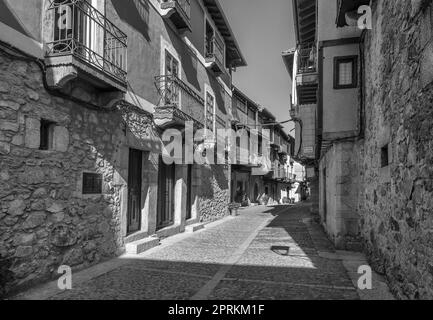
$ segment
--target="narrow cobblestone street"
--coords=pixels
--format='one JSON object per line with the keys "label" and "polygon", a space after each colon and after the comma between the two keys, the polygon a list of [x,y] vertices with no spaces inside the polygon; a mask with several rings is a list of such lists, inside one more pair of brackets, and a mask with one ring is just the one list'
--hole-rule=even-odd
{"label": "narrow cobblestone street", "polygon": [[[44,298],[57,300],[74,299],[186,299],[199,300],[214,299],[218,300],[229,299],[252,300],[270,299],[274,300],[303,299],[359,299],[360,297],[340,259],[336,259],[336,253],[319,226],[311,221],[308,206],[304,205],[293,206],[259,207],[242,210],[240,216],[228,218],[192,235],[181,235],[183,239],[168,242],[139,256],[123,256],[120,264],[87,280],[77,284],[73,277],[73,290],[61,293],[55,291]],[[35,296],[42,297],[41,290],[19,297],[25,299]],[[92,273],[88,269],[79,274]]]}

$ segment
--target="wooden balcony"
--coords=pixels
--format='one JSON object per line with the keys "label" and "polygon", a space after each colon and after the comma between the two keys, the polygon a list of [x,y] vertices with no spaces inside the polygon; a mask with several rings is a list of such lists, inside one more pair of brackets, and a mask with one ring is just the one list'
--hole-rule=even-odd
{"label": "wooden balcony", "polygon": [[192,31],[191,20],[191,9],[190,0],[159,0],[161,3],[161,9],[166,10],[166,13],[164,14],[164,18],[170,20],[176,28],[180,31]]}
{"label": "wooden balcony", "polygon": [[317,50],[315,44],[307,44],[301,45],[298,49],[298,62],[297,69],[296,82],[297,86],[302,86],[307,85],[318,84],[319,79],[318,75],[317,58]]}
{"label": "wooden balcony", "polygon": [[[126,91],[127,81],[127,36],[100,12],[85,0],[57,0],[50,3],[44,22],[52,26],[52,40],[47,42],[47,48],[46,59],[48,84],[54,88],[61,88],[72,79],[79,78],[95,87],[105,90],[115,90]],[[68,16],[65,23],[61,23],[64,16],[60,16],[59,11]]]}

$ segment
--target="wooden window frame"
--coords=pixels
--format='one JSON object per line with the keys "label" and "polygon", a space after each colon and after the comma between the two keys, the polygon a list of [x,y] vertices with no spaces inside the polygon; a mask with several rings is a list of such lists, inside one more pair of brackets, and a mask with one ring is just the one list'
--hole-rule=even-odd
{"label": "wooden window frame", "polygon": [[[350,55],[352,56],[344,56],[334,57],[334,89],[338,90],[341,89],[346,89],[357,88],[358,86],[358,56],[354,55]],[[348,85],[341,85],[339,84],[340,80],[339,75],[339,65],[342,63],[346,63],[348,62],[352,62],[352,83]]]}

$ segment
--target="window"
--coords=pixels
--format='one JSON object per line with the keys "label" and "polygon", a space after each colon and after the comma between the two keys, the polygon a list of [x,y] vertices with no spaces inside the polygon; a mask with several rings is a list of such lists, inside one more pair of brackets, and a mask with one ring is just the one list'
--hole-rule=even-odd
{"label": "window", "polygon": [[348,56],[346,57],[336,57],[334,60],[334,89],[338,89],[357,88],[357,77],[358,79],[357,72],[358,69],[357,64],[357,56]]}
{"label": "window", "polygon": [[177,59],[171,54],[166,49],[165,67],[166,75],[172,75],[178,77],[179,77],[179,63]]}
{"label": "window", "polygon": [[40,150],[52,150],[53,148],[53,139],[55,123],[47,120],[42,119],[41,121],[40,132]]}
{"label": "window", "polygon": [[381,148],[381,167],[383,168],[388,166],[389,164],[389,144],[388,144]]}
{"label": "window", "polygon": [[260,158],[263,154],[263,139],[261,135],[259,135],[258,138],[258,156],[260,156]]}
{"label": "window", "polygon": [[236,103],[236,107],[238,110],[244,112],[242,113],[247,113],[247,106],[245,101],[241,100],[238,98],[235,99]]}
{"label": "window", "polygon": [[210,59],[214,58],[221,66],[224,71],[225,53],[225,48],[224,39],[220,35],[213,27],[210,22],[206,18],[205,48],[205,57]]}
{"label": "window", "polygon": [[215,103],[215,99],[213,95],[209,92],[206,92],[206,128],[213,131],[214,127],[215,117],[215,109],[214,111]]}
{"label": "window", "polygon": [[214,30],[208,21],[206,19],[206,36],[205,45],[206,53],[206,57],[212,57],[214,53]]}
{"label": "window", "polygon": [[178,60],[166,50],[165,57],[165,75],[167,76],[166,83],[166,96],[165,94],[166,99],[165,104],[169,105],[173,104],[179,106],[179,94],[178,87],[175,82],[175,78],[179,78],[179,73],[180,73]]}
{"label": "window", "polygon": [[250,127],[254,127],[256,123],[256,112],[254,110],[250,109],[248,109],[248,125],[249,123]]}
{"label": "window", "polygon": [[83,179],[82,194],[101,194],[102,192],[102,176],[101,174],[93,173],[83,173]]}

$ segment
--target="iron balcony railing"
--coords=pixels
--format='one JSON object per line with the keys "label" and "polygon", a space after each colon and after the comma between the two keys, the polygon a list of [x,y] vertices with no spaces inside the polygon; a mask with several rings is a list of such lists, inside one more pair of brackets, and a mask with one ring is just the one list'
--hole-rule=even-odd
{"label": "iron balcony railing", "polygon": [[[185,112],[188,110],[194,110],[197,112],[204,113],[204,107],[205,103],[204,98],[194,91],[190,86],[174,75],[163,75],[155,77],[155,82],[160,98],[159,105],[165,107],[175,107]],[[190,114],[194,119],[194,120],[202,124],[203,119],[199,119]]]}
{"label": "iron balcony railing", "polygon": [[49,49],[47,55],[50,57],[71,55],[80,59],[107,74],[122,82],[126,82],[127,78],[127,35],[111,22],[100,12],[85,0],[53,0],[50,5],[49,10],[53,12],[54,19],[53,28],[53,41],[47,44]]}
{"label": "iron balcony railing", "polygon": [[304,45],[301,45],[298,50],[299,53],[298,58],[298,73],[310,73],[317,72],[317,61],[316,57],[317,55],[316,50],[316,46],[313,44],[308,44]]}
{"label": "iron balcony railing", "polygon": [[182,12],[187,18],[189,21],[191,18],[191,6],[190,1],[192,0],[158,0],[163,3],[173,2],[177,3],[180,8],[182,11]]}
{"label": "iron balcony railing", "polygon": [[205,57],[208,58],[214,58],[218,61],[221,66],[224,66],[224,46],[222,42],[219,38],[218,36],[212,36],[206,40],[206,53]]}

